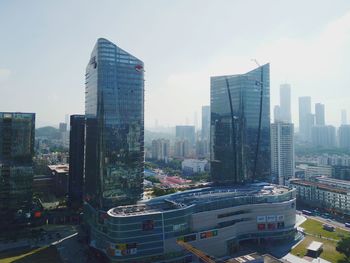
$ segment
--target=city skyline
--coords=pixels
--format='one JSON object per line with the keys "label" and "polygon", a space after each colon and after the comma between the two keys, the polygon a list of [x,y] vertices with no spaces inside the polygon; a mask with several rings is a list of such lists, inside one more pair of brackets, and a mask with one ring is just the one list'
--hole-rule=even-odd
{"label": "city skyline", "polygon": [[[83,113],[84,98],[83,94],[84,82],[81,69],[85,67],[85,61],[96,38],[105,37],[124,47],[147,63],[146,72],[146,103],[145,107],[146,127],[151,127],[156,118],[161,126],[172,126],[184,124],[184,119],[192,117],[194,112],[200,112],[201,106],[209,104],[210,76],[228,74],[232,72],[243,73],[255,68],[251,58],[256,58],[261,64],[271,62],[271,106],[278,104],[279,85],[287,82],[292,88],[292,113],[293,123],[298,124],[297,98],[301,96],[311,96],[313,102],[320,102],[326,106],[326,119],[329,124],[339,126],[341,108],[350,112],[348,100],[349,89],[347,87],[350,80],[346,70],[345,64],[350,54],[346,49],[349,42],[350,22],[350,4],[343,1],[324,3],[317,1],[310,1],[300,9],[297,4],[280,3],[270,8],[269,1],[255,4],[257,8],[252,11],[250,3],[222,1],[218,4],[204,1],[177,1],[171,4],[158,1],[132,3],[108,2],[104,5],[92,4],[70,3],[70,10],[59,4],[48,4],[43,1],[29,3],[11,2],[2,2],[0,10],[0,21],[4,26],[1,33],[9,37],[0,43],[0,88],[3,95],[0,99],[1,110],[8,111],[37,112],[37,127],[48,125],[56,125],[64,120],[66,114]],[[264,23],[259,23],[261,8],[270,14],[264,18]],[[91,10],[104,13],[104,17],[95,18],[90,16]],[[21,19],[17,20],[10,16],[15,9]],[[136,15],[128,18],[125,14],[132,11]],[[313,21],[309,21],[309,12],[313,10]],[[227,18],[234,25],[227,29]],[[195,7],[199,14],[194,16],[191,11]],[[251,14],[248,18],[242,17],[248,10]],[[139,21],[151,30],[143,30]],[[35,62],[35,67],[28,67],[28,62]],[[181,13],[181,20],[172,14]],[[16,96],[17,103],[8,98]],[[160,12],[153,13],[155,5]],[[293,20],[298,11],[298,21]],[[168,111],[174,113],[169,119]],[[22,18],[26,23],[22,29],[22,25]],[[246,21],[245,28],[239,26]],[[318,4],[317,12],[313,7]],[[220,18],[213,14],[220,13]],[[330,50],[326,54],[322,50]],[[131,35],[127,32],[137,32]],[[27,46],[21,49],[23,43]],[[197,28],[194,32],[190,28]],[[210,18],[208,23],[206,17]]]}

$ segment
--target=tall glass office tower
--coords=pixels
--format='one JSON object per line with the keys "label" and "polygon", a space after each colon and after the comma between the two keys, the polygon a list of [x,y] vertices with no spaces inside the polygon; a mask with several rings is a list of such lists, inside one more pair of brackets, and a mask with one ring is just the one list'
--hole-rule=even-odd
{"label": "tall glass office tower", "polygon": [[85,170],[85,200],[94,207],[101,209],[106,209],[120,205],[132,204],[141,198],[143,191],[144,149],[144,77],[143,62],[120,48],[108,40],[99,38],[93,50],[86,71],[85,109],[86,123]]}
{"label": "tall glass office tower", "polygon": [[6,227],[16,219],[24,218],[26,214],[31,211],[32,203],[33,166],[35,123],[35,113],[30,113],[0,112],[0,223],[0,227]]}
{"label": "tall glass office tower", "polygon": [[266,64],[245,74],[224,76],[211,77],[211,173],[213,182],[220,184],[232,184],[250,182],[257,180],[264,181],[270,181],[271,168],[270,155],[270,95],[269,64]]}

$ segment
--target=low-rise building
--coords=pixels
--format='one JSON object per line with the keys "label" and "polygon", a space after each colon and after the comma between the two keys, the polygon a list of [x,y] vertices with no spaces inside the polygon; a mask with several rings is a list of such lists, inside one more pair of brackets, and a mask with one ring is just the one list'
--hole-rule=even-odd
{"label": "low-rise building", "polygon": [[54,192],[56,196],[57,197],[61,197],[65,196],[68,192],[68,183],[69,165],[67,164],[62,164],[58,165],[49,165],[48,167],[53,178],[54,184]]}
{"label": "low-rise building", "polygon": [[187,176],[197,173],[205,172],[207,165],[208,167],[208,162],[207,160],[191,159],[184,159],[186,160],[182,161],[182,169],[183,175]]}
{"label": "low-rise building", "polygon": [[95,226],[88,229],[91,246],[107,254],[111,262],[153,262],[192,262],[192,256],[179,245],[177,241],[188,242],[195,247],[215,257],[221,257],[237,250],[241,242],[245,240],[256,240],[260,242],[267,240],[285,240],[289,238],[293,239],[295,235],[295,223],[296,219],[295,202],[295,189],[263,183],[228,187],[210,187],[180,192],[143,201],[135,205],[115,207],[107,211],[98,211],[86,203],[84,212],[88,225]]}
{"label": "low-rise building", "polygon": [[302,203],[312,206],[343,214],[350,215],[350,187],[347,188],[350,182],[328,178],[316,178],[316,181],[298,180],[300,179],[292,180],[290,183],[291,186],[296,188],[297,200]]}

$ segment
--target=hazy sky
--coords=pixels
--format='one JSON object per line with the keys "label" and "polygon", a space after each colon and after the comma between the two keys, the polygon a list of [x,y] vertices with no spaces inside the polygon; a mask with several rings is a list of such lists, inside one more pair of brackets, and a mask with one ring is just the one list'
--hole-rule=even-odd
{"label": "hazy sky", "polygon": [[37,113],[37,126],[56,125],[65,118],[65,114],[84,113],[84,73],[91,51],[98,37],[105,37],[145,62],[146,93],[145,112],[146,126],[154,126],[156,118],[160,125],[184,124],[187,118],[192,124],[195,111],[200,118],[201,105],[209,104],[210,76],[216,75],[244,73],[256,67],[250,59],[255,58],[261,63],[271,62],[271,106],[278,104],[279,84],[286,82],[292,84],[292,108],[294,121],[298,120],[297,96],[312,96],[312,103],[320,102],[326,104],[326,122],[337,126],[340,121],[340,109],[345,108],[350,113],[350,0],[344,0],[226,0],[199,1],[183,0],[104,1],[100,0],[48,1],[0,0],[0,111],[28,111]]}

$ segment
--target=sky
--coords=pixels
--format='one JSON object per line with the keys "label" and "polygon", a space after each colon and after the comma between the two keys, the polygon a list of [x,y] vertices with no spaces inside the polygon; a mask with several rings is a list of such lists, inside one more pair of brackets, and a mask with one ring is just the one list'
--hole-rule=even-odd
{"label": "sky", "polygon": [[159,126],[173,126],[179,124],[193,124],[196,114],[200,124],[201,106],[210,104],[210,76],[245,73],[255,68],[254,58],[261,64],[270,63],[271,108],[279,102],[279,84],[288,83],[292,86],[292,118],[298,127],[298,96],[311,96],[313,106],[315,102],[325,103],[327,124],[340,125],[340,109],[347,109],[350,120],[350,6],[349,0],[198,0],[134,0],[130,1],[104,0],[48,1],[0,0],[0,111],[36,112],[36,127],[48,125],[56,126],[65,120],[66,114],[84,114],[84,81],[85,69],[97,38],[104,37],[145,62],[145,125],[152,128],[157,120]]}

